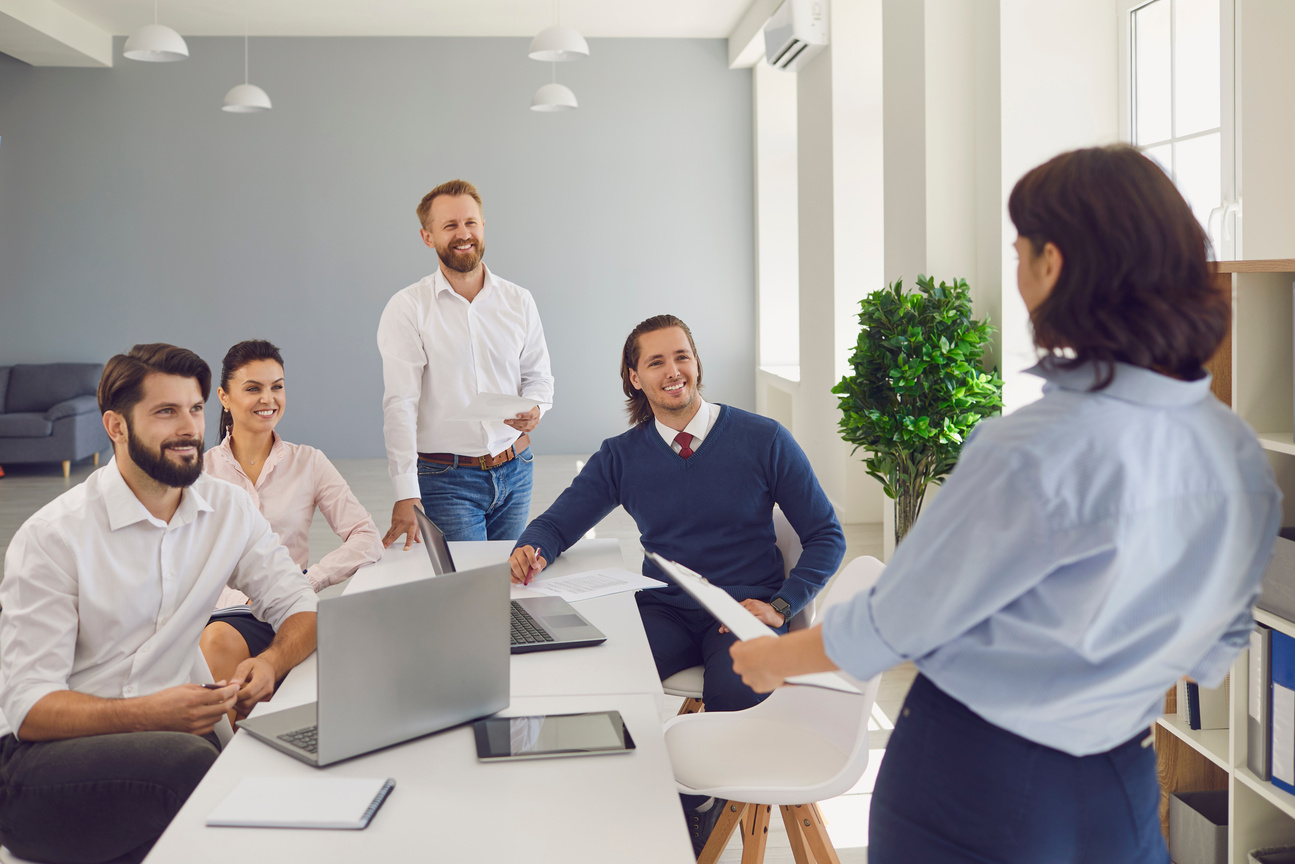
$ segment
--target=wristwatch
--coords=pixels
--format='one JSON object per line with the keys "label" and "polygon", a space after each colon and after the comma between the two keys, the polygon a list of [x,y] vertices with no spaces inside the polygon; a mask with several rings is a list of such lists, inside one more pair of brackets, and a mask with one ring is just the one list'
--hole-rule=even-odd
{"label": "wristwatch", "polygon": [[775,597],[769,601],[769,605],[777,612],[783,616],[784,620],[784,624],[788,622],[791,616],[790,612],[791,608],[789,603],[785,600],[779,597]]}

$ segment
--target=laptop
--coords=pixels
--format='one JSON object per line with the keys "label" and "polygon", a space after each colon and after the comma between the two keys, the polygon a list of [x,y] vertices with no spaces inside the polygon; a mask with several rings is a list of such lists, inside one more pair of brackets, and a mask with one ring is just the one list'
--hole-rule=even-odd
{"label": "laptop", "polygon": [[[510,600],[510,647],[513,654],[596,645],[606,641],[606,636],[591,624],[564,599],[557,597],[542,597]],[[456,573],[455,565],[443,532],[416,505],[415,514],[434,572],[439,575]]]}
{"label": "laptop", "polygon": [[319,600],[317,623],[317,702],[239,721],[238,726],[252,736],[317,768],[487,716],[509,706],[509,655],[504,637],[509,625],[504,611],[510,583],[508,563]]}

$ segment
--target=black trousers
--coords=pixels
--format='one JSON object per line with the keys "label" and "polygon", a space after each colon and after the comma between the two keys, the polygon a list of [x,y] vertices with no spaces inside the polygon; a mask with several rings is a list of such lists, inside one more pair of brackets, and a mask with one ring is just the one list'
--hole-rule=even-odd
{"label": "black trousers", "polygon": [[140,732],[94,736],[50,742],[21,742],[13,734],[0,738],[0,842],[18,857],[53,864],[97,864],[101,862],[141,862],[220,753],[211,738],[176,732]]}

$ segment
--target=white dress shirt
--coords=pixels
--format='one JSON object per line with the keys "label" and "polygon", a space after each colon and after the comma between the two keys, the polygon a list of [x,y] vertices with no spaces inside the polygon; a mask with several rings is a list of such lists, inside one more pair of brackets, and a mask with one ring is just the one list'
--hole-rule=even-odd
{"label": "white dress shirt", "polygon": [[494,455],[505,451],[521,434],[501,421],[451,420],[479,393],[517,394],[536,401],[543,413],[553,402],[553,384],[550,361],[536,304],[528,291],[485,270],[484,286],[471,303],[455,292],[438,267],[433,274],[395,294],[387,304],[380,321],[377,340],[384,364],[384,434],[396,500],[420,497],[417,470],[417,452],[437,452],[473,456]]}
{"label": "white dress shirt", "polygon": [[[274,442],[255,483],[244,472],[232,450],[230,435],[204,455],[204,470],[209,474],[232,483],[247,492],[255,506],[268,520],[300,570],[309,567],[309,538],[311,522],[317,508],[343,543],[308,569],[307,577],[316,592],[350,577],[360,566],[380,560],[383,553],[381,538],[373,519],[356,498],[342,476],[322,452],[313,447],[288,443],[274,432]],[[246,603],[248,598],[235,588],[223,591],[217,608]]]}
{"label": "white dress shirt", "polygon": [[317,596],[265,519],[241,489],[204,473],[184,494],[169,524],[154,518],[127,486],[113,459],[83,482],[46,505],[21,526],[7,549],[0,603],[0,736],[18,730],[32,707],[48,693],[71,690],[103,698],[142,697],[182,683],[212,683],[212,677],[199,648],[199,638],[219,594],[227,583],[251,595],[254,614],[277,629],[289,615],[317,610]]}
{"label": "white dress shirt", "polygon": [[[699,409],[682,431],[686,432],[693,436],[690,445],[691,451],[696,452],[704,438],[709,434],[719,414],[718,407],[707,403],[700,395],[696,397],[700,403]],[[679,453],[682,448],[675,440],[680,430],[673,429],[658,420],[654,420],[656,430],[675,453]]]}

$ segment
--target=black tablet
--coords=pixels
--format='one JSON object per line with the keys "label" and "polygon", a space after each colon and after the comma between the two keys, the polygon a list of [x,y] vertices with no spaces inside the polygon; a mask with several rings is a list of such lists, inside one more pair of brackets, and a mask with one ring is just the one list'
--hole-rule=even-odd
{"label": "black tablet", "polygon": [[602,712],[514,717],[492,717],[473,723],[479,760],[498,761],[623,753],[635,750],[635,744],[618,711],[612,710]]}

